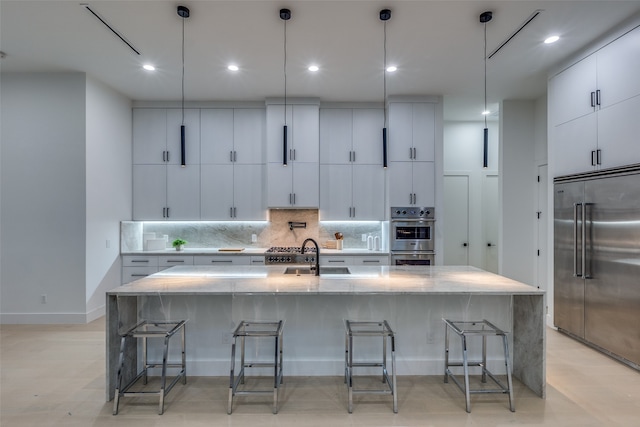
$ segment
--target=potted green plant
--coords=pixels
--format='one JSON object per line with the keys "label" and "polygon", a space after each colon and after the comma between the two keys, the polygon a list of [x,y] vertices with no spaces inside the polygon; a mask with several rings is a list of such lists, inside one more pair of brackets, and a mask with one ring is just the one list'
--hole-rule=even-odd
{"label": "potted green plant", "polygon": [[172,242],[172,246],[176,248],[177,251],[181,251],[182,250],[184,245],[188,242],[182,239],[176,239]]}

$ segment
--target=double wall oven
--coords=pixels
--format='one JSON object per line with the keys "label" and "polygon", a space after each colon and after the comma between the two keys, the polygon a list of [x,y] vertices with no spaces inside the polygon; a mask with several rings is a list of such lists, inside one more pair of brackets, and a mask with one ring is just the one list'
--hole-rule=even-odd
{"label": "double wall oven", "polygon": [[435,253],[434,250],[434,237],[435,231],[434,227],[435,219],[433,207],[392,207],[390,218],[390,241],[391,265],[433,265]]}

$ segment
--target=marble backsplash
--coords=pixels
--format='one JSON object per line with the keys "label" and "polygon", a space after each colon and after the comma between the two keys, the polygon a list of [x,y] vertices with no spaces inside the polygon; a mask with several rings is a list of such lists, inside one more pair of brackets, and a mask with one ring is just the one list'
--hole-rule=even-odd
{"label": "marble backsplash", "polygon": [[[320,222],[317,209],[273,209],[269,211],[268,221],[216,221],[204,222],[196,221],[174,222],[162,222],[122,221],[121,226],[121,252],[143,251],[143,233],[155,233],[158,238],[168,236],[167,248],[170,248],[173,240],[178,238],[188,241],[187,248],[255,247],[266,248],[273,246],[300,246],[307,237],[315,238],[321,246],[328,240],[335,240],[334,233],[342,232],[344,237],[343,249],[366,249],[366,241],[362,241],[362,235],[380,236],[383,250],[388,250],[388,221],[340,221]],[[306,223],[306,228],[298,228],[290,229],[289,222]],[[254,234],[257,241],[251,242]]]}

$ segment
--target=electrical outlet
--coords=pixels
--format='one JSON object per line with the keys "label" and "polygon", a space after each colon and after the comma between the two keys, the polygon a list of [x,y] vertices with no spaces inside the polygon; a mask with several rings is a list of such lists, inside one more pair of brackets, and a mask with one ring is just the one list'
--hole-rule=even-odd
{"label": "electrical outlet", "polygon": [[367,240],[367,234],[362,234],[361,236],[362,242],[366,242]]}
{"label": "electrical outlet", "polygon": [[257,236],[256,234],[252,234],[251,237],[251,241],[252,243],[256,243],[258,241]]}
{"label": "electrical outlet", "polygon": [[46,294],[42,294],[41,297],[41,304],[46,304],[47,302],[47,296]]}
{"label": "electrical outlet", "polygon": [[233,334],[230,332],[223,332],[222,335],[222,344],[232,344],[233,338]]}
{"label": "electrical outlet", "polygon": [[111,243],[109,239],[107,239],[106,242],[106,247],[107,249],[111,247]]}
{"label": "electrical outlet", "polygon": [[426,339],[426,343],[429,344],[435,344],[435,338],[433,334],[434,333],[427,333]]}

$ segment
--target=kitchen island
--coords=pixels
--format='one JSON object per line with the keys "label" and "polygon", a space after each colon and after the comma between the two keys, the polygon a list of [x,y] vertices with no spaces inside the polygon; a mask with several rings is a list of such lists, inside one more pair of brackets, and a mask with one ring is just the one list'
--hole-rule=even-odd
{"label": "kitchen island", "polygon": [[[180,266],[168,269],[107,292],[106,391],[108,400],[113,398],[120,340],[119,327],[133,324],[138,318],[155,319],[187,319],[187,374],[199,376],[225,376],[229,374],[230,333],[240,320],[285,320],[285,375],[342,375],[344,367],[344,319],[363,320],[388,320],[397,335],[397,367],[399,375],[441,375],[443,371],[444,349],[444,328],[442,317],[457,320],[488,320],[509,332],[514,376],[543,398],[545,394],[545,295],[543,291],[519,282],[469,266],[349,267],[349,274],[341,274],[340,269],[319,277],[306,274],[297,275],[293,266],[245,266],[239,267]],[[489,342],[488,367],[498,373],[504,370],[500,344]],[[136,347],[126,348],[126,357],[136,361]],[[284,274],[285,268],[293,268],[293,274]],[[377,348],[362,349],[373,354]]]}

